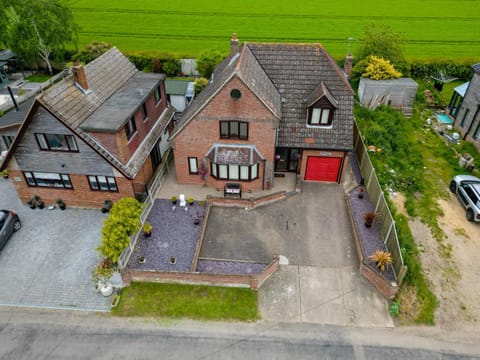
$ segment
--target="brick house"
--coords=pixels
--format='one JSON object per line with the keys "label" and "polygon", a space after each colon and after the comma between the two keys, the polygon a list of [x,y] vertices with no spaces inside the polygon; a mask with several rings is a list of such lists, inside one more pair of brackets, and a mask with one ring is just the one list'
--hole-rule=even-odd
{"label": "brick house", "polygon": [[480,152],[480,63],[472,66],[473,74],[471,81],[469,83],[462,101],[457,110],[455,116],[455,121],[454,125],[457,130],[459,130],[464,140],[471,141],[477,148]]}
{"label": "brick house", "polygon": [[106,199],[114,201],[126,196],[131,197],[142,195],[162,160],[162,156],[168,147],[168,126],[174,112],[166,100],[163,74],[144,73],[137,70],[133,64],[116,47],[84,66],[74,65],[72,74],[37,97],[25,118],[2,166],[6,168],[22,202],[26,202],[37,194],[47,205],[60,198],[69,206],[101,207]]}
{"label": "brick house", "polygon": [[200,184],[204,181],[199,175],[206,169],[208,175],[205,180],[210,187],[222,188],[226,182],[240,182],[244,190],[256,190],[267,189],[272,186],[275,172],[293,172],[298,174],[302,180],[340,182],[353,145],[353,92],[343,72],[320,44],[291,44],[245,43],[240,47],[235,33],[231,41],[231,54],[215,70],[207,86],[184,112],[170,139],[174,153],[177,181],[181,184]]}

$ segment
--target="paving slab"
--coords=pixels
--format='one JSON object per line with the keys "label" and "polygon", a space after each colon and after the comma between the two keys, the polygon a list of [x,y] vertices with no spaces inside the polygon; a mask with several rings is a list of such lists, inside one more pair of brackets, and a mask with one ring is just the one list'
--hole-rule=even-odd
{"label": "paving slab", "polygon": [[1,179],[0,184],[0,208],[12,209],[19,215],[23,227],[14,234],[0,253],[0,276],[1,282],[0,305],[99,311],[108,311],[111,298],[105,298],[95,291],[91,273],[98,257],[96,248],[100,243],[102,221],[106,216],[98,210],[73,208],[67,207],[66,211],[32,209],[20,203],[14,188],[10,181]]}

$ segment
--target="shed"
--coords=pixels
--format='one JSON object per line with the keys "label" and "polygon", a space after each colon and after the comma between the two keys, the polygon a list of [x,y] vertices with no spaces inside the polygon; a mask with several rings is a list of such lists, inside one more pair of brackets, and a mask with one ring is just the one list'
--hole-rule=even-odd
{"label": "shed", "polygon": [[176,112],[183,112],[188,104],[191,102],[194,97],[194,83],[190,81],[180,80],[166,80],[165,83],[167,96],[169,101],[171,105],[175,108]]}
{"label": "shed", "polygon": [[370,108],[375,108],[382,104],[390,105],[392,108],[399,109],[406,115],[411,115],[416,93],[419,85],[411,78],[404,78],[385,80],[374,80],[366,78],[361,78],[358,90],[358,94],[361,104]]}

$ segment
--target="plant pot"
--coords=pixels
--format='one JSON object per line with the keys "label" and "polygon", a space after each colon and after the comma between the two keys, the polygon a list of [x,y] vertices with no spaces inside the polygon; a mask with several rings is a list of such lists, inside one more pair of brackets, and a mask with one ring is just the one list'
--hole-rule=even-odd
{"label": "plant pot", "polygon": [[37,201],[36,205],[39,209],[43,209],[44,207],[44,203],[41,201]]}
{"label": "plant pot", "polygon": [[30,203],[29,205],[30,209],[35,209],[36,207],[35,203]]}
{"label": "plant pot", "polygon": [[144,232],[144,237],[150,237],[152,233],[153,232]]}
{"label": "plant pot", "polygon": [[372,224],[373,223],[367,222],[365,222],[365,226],[368,228],[371,228]]}
{"label": "plant pot", "polygon": [[199,225],[200,222],[199,219],[194,219],[194,223],[195,225]]}
{"label": "plant pot", "polygon": [[113,292],[113,287],[111,283],[110,282],[106,282],[106,283],[99,284],[99,290],[102,295],[106,297],[110,296]]}
{"label": "plant pot", "polygon": [[358,198],[362,199],[364,197],[364,193],[363,192],[359,192],[361,193],[358,193]]}
{"label": "plant pot", "polygon": [[62,211],[66,209],[66,205],[64,204],[60,204],[59,207]]}

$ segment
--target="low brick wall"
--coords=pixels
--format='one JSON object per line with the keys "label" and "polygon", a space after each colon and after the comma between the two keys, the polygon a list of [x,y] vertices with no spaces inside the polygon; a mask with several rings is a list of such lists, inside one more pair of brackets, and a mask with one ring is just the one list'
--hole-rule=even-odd
{"label": "low brick wall", "polygon": [[396,283],[392,283],[384,278],[374,269],[368,264],[363,251],[360,240],[357,227],[353,217],[353,214],[348,196],[347,194],[345,197],[354,235],[355,245],[359,259],[359,268],[360,274],[366,278],[371,284],[375,286],[380,293],[390,300],[394,298],[397,293],[399,289]]}
{"label": "low brick wall", "polygon": [[279,259],[277,256],[261,274],[240,275],[214,274],[191,272],[186,273],[176,272],[143,271],[139,270],[124,269],[121,273],[123,282],[127,284],[133,281],[142,282],[177,283],[181,284],[200,285],[225,286],[230,287],[246,287],[256,290],[276,271],[279,265]]}
{"label": "low brick wall", "polygon": [[199,240],[196,247],[192,262],[191,269],[189,269],[193,272],[196,270],[198,262],[199,255],[202,247],[205,234],[208,221],[208,219],[210,212],[211,204],[207,203],[202,224]]}
{"label": "low brick wall", "polygon": [[220,197],[207,197],[207,203],[217,206],[230,207],[236,207],[247,208],[250,210],[254,209],[257,207],[265,205],[274,202],[285,199],[287,196],[287,191],[281,191],[257,198],[241,199],[230,198]]}

